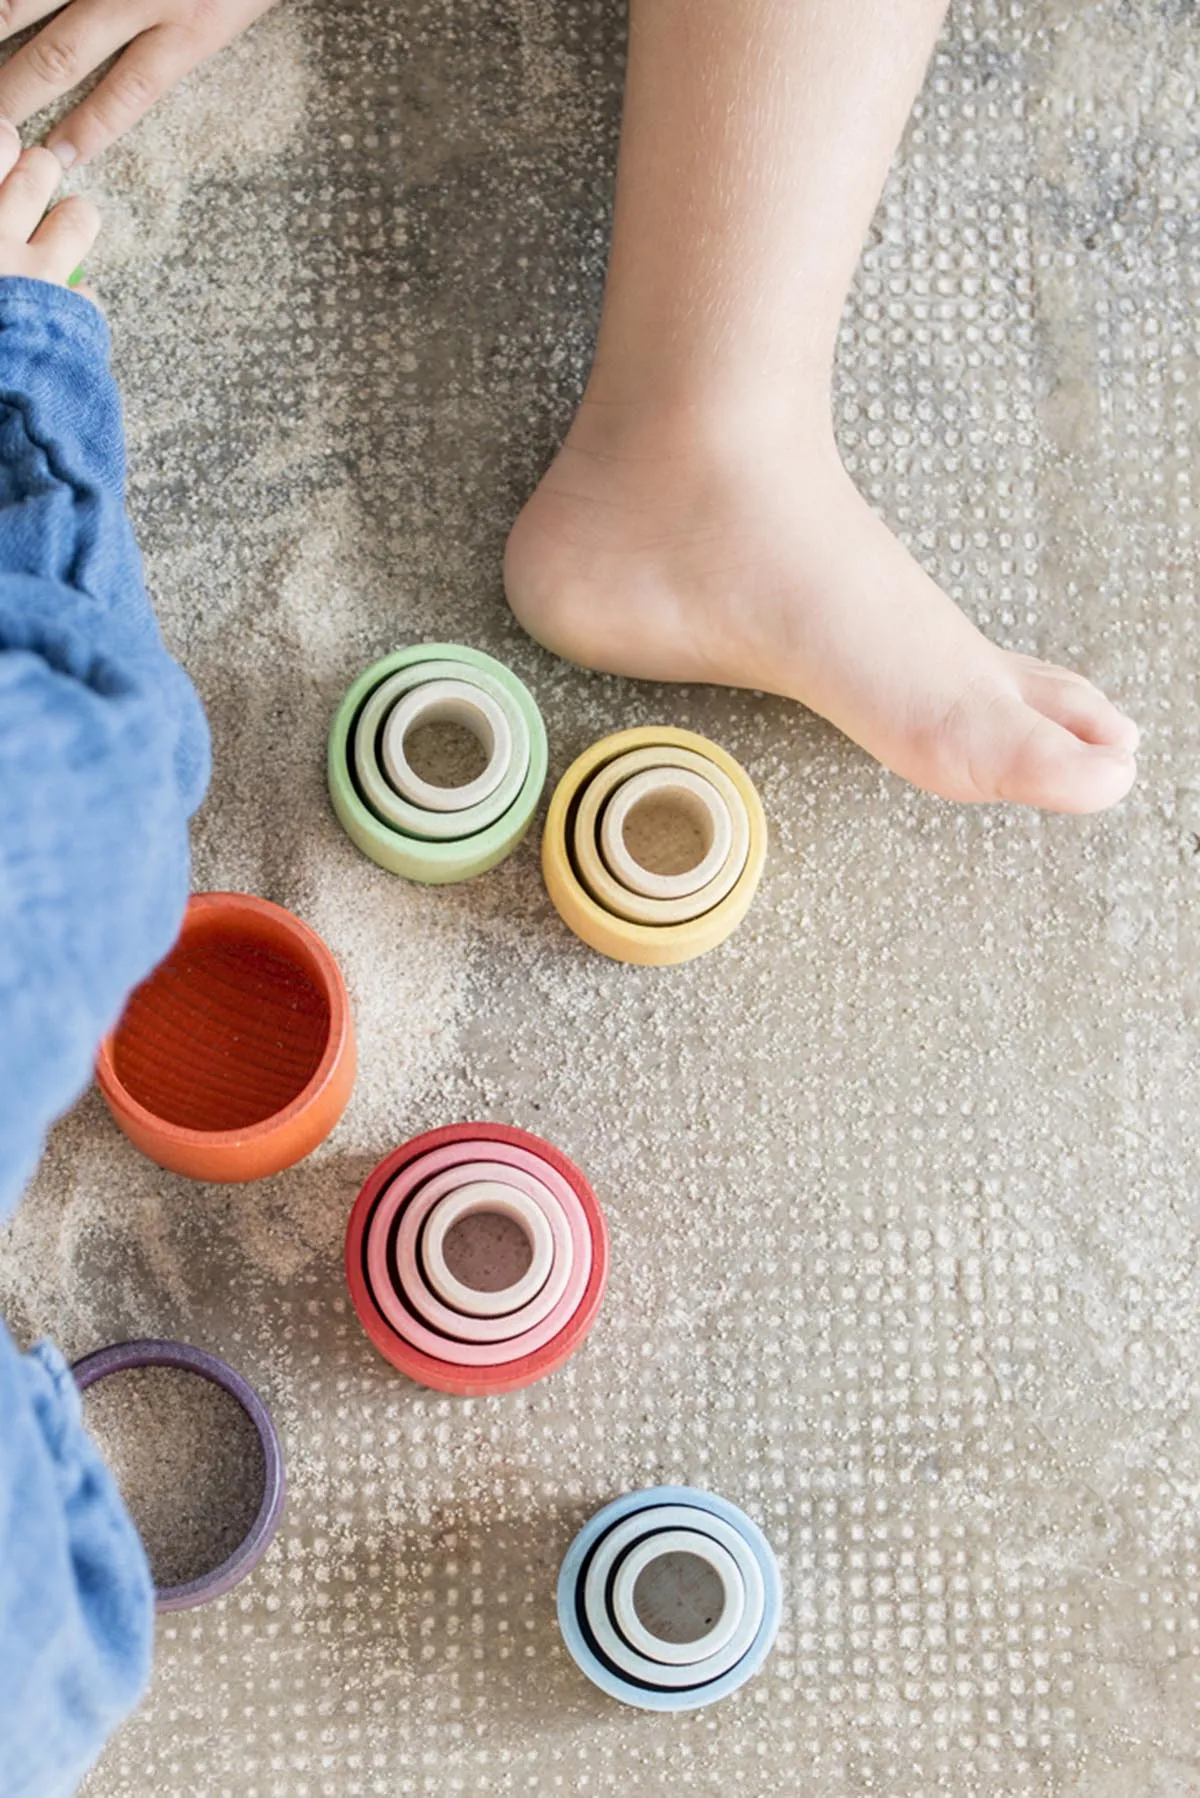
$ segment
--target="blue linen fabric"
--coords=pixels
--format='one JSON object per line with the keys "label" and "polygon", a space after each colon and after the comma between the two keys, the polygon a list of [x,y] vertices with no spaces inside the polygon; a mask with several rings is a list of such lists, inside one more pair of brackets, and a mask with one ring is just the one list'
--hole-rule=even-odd
{"label": "blue linen fabric", "polygon": [[[113,1025],[130,990],[171,947],[189,888],[187,820],[203,796],[210,768],[207,728],[194,689],[165,650],[145,592],[140,559],[125,507],[125,456],[118,396],[108,368],[109,334],[99,310],[82,296],[31,279],[0,278],[0,1218],[10,1211],[39,1158],[48,1126],[86,1088],[100,1037]],[[44,1343],[22,1356],[0,1323],[0,1798],[55,1798],[71,1792],[148,1679],[154,1599],[144,1552],[108,1472],[83,1429],[78,1394],[59,1351]]]}

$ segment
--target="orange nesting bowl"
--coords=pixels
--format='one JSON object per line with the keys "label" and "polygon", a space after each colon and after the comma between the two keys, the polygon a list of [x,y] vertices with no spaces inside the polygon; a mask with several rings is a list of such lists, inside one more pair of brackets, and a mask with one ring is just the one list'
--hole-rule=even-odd
{"label": "orange nesting bowl", "polygon": [[163,1167],[199,1180],[242,1183],[278,1172],[303,1159],[327,1137],[347,1106],[357,1069],[354,1034],[344,981],[331,953],[314,931],[287,910],[262,898],[230,893],[194,895],[188,905],[179,939],[170,954],[133,994],[114,1032],[103,1042],[97,1064],[97,1082],[118,1126],[145,1155]]}

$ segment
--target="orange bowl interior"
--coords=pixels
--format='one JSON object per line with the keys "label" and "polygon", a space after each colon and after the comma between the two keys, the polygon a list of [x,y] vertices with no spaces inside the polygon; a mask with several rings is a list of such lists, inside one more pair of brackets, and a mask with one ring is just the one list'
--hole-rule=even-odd
{"label": "orange bowl interior", "polygon": [[287,919],[231,898],[218,904],[192,901],[176,948],[132,996],[108,1047],[115,1078],[131,1100],[168,1125],[208,1133],[245,1130],[275,1116],[298,1098],[316,1074],[330,1040],[332,1009],[326,974],[308,945],[288,928]]}

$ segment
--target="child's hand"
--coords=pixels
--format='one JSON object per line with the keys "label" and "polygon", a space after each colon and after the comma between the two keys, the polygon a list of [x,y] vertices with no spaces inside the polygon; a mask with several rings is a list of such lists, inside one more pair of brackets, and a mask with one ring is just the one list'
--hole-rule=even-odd
{"label": "child's hand", "polygon": [[57,16],[0,68],[0,117],[19,125],[54,100],[68,93],[110,57],[123,52],[94,90],[50,131],[47,141],[65,166],[88,159],[117,139],[183,76],[229,42],[272,5],[275,0],[68,0],[0,0],[0,42],[56,11]]}
{"label": "child's hand", "polygon": [[16,128],[0,119],[0,276],[24,276],[64,286],[93,244],[100,225],[95,206],[81,196],[69,196],[47,214],[47,209],[62,175],[61,163],[50,150],[39,147],[22,152]]}

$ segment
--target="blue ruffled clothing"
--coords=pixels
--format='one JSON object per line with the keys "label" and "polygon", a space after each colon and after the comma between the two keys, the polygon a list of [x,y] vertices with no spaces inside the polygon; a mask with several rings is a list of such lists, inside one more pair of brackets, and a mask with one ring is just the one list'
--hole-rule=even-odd
{"label": "blue ruffled clothing", "polygon": [[[168,950],[179,928],[188,888],[187,820],[203,796],[209,772],[208,731],[193,687],[165,650],[146,594],[140,559],[125,508],[125,459],[119,402],[108,366],[108,326],[90,301],[46,283],[0,278],[0,1218],[11,1210],[40,1157],[47,1128],[88,1085],[98,1041],[115,1021],[129,992]],[[82,1428],[78,1396],[60,1353],[44,1343],[22,1357],[0,1323],[0,1798],[58,1798],[73,1791],[105,1739],[145,1688],[152,1640],[153,1594],[144,1553],[110,1476]]]}

